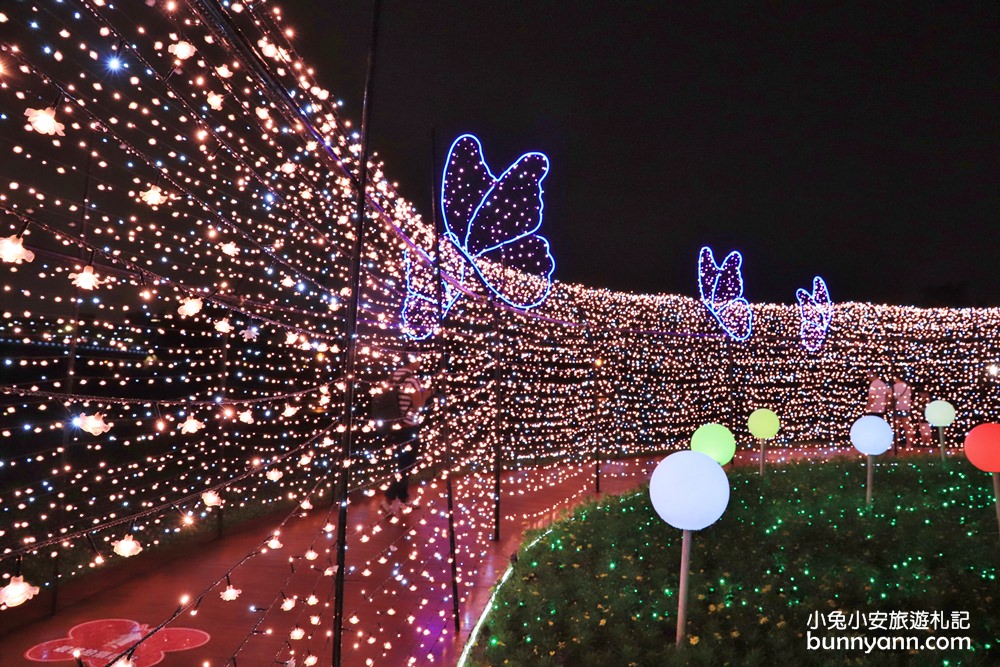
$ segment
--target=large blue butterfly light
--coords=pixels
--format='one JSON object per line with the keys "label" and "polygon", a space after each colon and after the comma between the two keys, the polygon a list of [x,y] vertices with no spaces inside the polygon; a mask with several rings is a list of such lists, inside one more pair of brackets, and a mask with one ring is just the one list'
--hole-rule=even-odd
{"label": "large blue butterfly light", "polygon": [[[526,310],[540,306],[549,295],[555,265],[547,239],[536,233],[541,227],[544,208],[542,182],[548,174],[549,160],[543,153],[529,152],[521,156],[498,177],[493,175],[485,161],[480,141],[474,135],[464,134],[456,139],[449,150],[442,179],[441,206],[445,231],[441,263],[443,272],[462,285],[475,274],[493,297],[515,308]],[[443,303],[439,312],[435,278],[429,266],[406,252],[405,263],[407,292],[402,309],[403,332],[410,338],[423,339],[433,334],[438,324],[438,317],[447,314],[462,292],[453,284],[445,282]]]}
{"label": "large blue butterfly light", "polygon": [[737,250],[729,253],[720,265],[716,264],[712,249],[706,246],[701,248],[699,255],[699,285],[701,301],[716,319],[729,336],[738,341],[745,341],[751,336],[753,315],[748,302],[743,296],[744,285],[741,272],[742,256]]}
{"label": "large blue butterfly light", "polygon": [[813,278],[812,293],[800,288],[795,292],[800,308],[801,319],[800,326],[800,336],[803,346],[810,352],[816,352],[822,347],[833,316],[833,307],[827,286],[821,277],[817,276]]}

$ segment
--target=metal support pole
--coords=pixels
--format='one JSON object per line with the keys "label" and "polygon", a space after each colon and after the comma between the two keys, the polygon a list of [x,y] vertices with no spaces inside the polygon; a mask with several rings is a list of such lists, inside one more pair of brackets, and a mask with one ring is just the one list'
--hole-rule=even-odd
{"label": "metal support pole", "polygon": [[870,506],[872,502],[873,471],[873,456],[869,455],[867,457],[867,470],[866,493],[866,506]]}
{"label": "metal support pole", "polygon": [[758,440],[760,447],[759,475],[762,477],[764,476],[765,464],[766,457],[765,446],[765,440],[759,437]]}
{"label": "metal support pole", "polygon": [[343,620],[349,483],[350,469],[346,466],[351,457],[354,425],[353,407],[357,356],[357,330],[366,206],[369,121],[374,94],[374,76],[376,61],[380,6],[380,0],[373,0],[372,9],[371,38],[363,102],[360,143],[361,149],[358,165],[358,184],[356,206],[356,225],[349,277],[350,298],[347,304],[343,411],[341,424],[343,431],[339,472],[339,488],[335,496],[339,502],[337,533],[337,548],[333,629],[333,647],[332,666],[338,667],[342,666]]}
{"label": "metal support pole", "polygon": [[[454,495],[452,479],[454,464],[453,451],[447,413],[447,392],[442,392],[444,397],[441,402],[441,436],[445,443],[446,453],[446,487],[451,579],[454,627],[457,636],[461,628],[458,581],[457,544],[454,517]],[[437,276],[436,284],[438,308],[438,338],[440,349],[438,383],[447,375],[449,360],[447,342],[444,337],[444,322],[446,313],[444,307],[444,278],[441,264],[444,247],[443,220],[437,216],[435,203],[439,186],[436,181],[436,136],[433,127],[431,133],[432,161],[432,201],[431,209],[434,225],[436,250],[434,258],[434,266]]]}
{"label": "metal support pole", "polygon": [[678,614],[676,636],[676,644],[678,649],[682,648],[684,644],[686,625],[687,598],[688,592],[688,577],[690,562],[691,534],[691,530],[683,530],[682,541],[682,546],[678,600]]}
{"label": "metal support pole", "polygon": [[[219,368],[219,394],[224,404],[227,388],[227,373],[228,355],[230,344],[230,334],[226,333],[223,340],[222,353]],[[225,454],[226,440],[224,436],[224,419],[217,420],[220,433],[218,461],[218,471],[220,482],[227,472]],[[223,504],[216,506],[216,538],[221,539],[223,535],[224,521]]]}
{"label": "metal support pole", "polygon": [[992,473],[993,487],[995,498],[996,511],[998,524],[998,529],[1000,529],[1000,473],[996,472]]}
{"label": "metal support pole", "polygon": [[503,397],[501,383],[502,377],[501,368],[502,346],[498,310],[495,302],[490,301],[493,312],[494,332],[496,339],[494,346],[494,390],[495,410],[494,433],[494,528],[493,542],[500,542],[500,532],[501,512],[500,508],[501,492],[503,421]]}
{"label": "metal support pole", "polygon": [[[594,386],[594,418],[595,424],[589,429],[593,438],[593,451],[595,467],[595,493],[601,494],[601,463],[602,459],[601,438],[602,433],[599,429],[600,418],[603,402],[606,398],[601,389],[600,384],[599,369],[603,363],[603,359],[597,357],[591,360],[591,371],[590,375]],[[584,336],[588,349],[593,351],[594,347],[590,331],[589,321],[584,324]],[[581,310],[578,314],[583,315]]]}

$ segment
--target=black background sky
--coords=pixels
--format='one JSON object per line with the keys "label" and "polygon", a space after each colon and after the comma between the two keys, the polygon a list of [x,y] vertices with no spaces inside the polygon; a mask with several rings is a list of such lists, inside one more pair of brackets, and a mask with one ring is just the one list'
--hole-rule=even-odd
{"label": "black background sky", "polygon": [[[697,249],[711,244],[719,259],[732,248],[743,251],[747,298],[754,302],[794,302],[794,292],[818,274],[826,279],[834,300],[933,305],[1000,305],[1000,3],[920,2],[795,3],[494,0],[383,0],[370,139],[403,194],[429,215],[431,203],[431,125],[437,128],[439,165],[452,139],[463,131],[480,135],[489,165],[497,174],[526,150],[547,153],[552,166],[545,184],[546,215],[542,230],[552,243],[557,279],[626,291],[695,294]],[[319,79],[343,101],[347,116],[359,122],[371,20],[371,0],[284,0],[286,23],[298,31],[293,44],[318,70]]]}

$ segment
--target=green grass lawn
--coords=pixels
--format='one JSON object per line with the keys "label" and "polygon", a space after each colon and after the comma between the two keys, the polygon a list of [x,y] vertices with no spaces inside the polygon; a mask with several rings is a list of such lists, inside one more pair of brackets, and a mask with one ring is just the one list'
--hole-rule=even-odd
{"label": "green grass lawn", "polygon": [[[876,465],[873,507],[865,509],[864,462],[804,463],[770,469],[762,481],[754,469],[727,469],[732,491],[728,509],[719,522],[694,535],[690,568],[687,642],[681,651],[675,647],[681,532],[665,524],[653,511],[646,490],[584,506],[520,553],[513,574],[499,592],[473,654],[473,665],[659,666],[852,665],[1000,665],[1000,601],[997,578],[1000,550],[990,475],[974,469],[961,457],[944,467],[935,455],[895,460],[888,454]],[[809,650],[807,632],[815,639],[856,636],[875,642],[880,637],[970,637],[972,648],[953,650],[903,649]],[[830,613],[840,611],[851,625],[895,616],[902,629],[832,629]],[[968,629],[934,629],[938,611],[950,622],[953,612],[968,612]]]}

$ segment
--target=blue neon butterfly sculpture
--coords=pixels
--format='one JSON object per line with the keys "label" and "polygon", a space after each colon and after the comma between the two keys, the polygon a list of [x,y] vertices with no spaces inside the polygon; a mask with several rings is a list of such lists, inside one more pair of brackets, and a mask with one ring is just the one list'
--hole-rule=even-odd
{"label": "blue neon butterfly sculpture", "polygon": [[[537,233],[542,223],[544,206],[542,183],[549,171],[549,159],[540,152],[524,153],[499,176],[494,176],[486,163],[480,141],[473,135],[463,134],[454,141],[449,150],[443,173],[440,205],[445,229],[441,260],[442,270],[461,285],[476,276],[491,296],[515,308],[526,310],[542,305],[550,292],[555,264],[547,239]],[[443,286],[443,302],[439,311],[435,275],[427,263],[407,252],[404,261],[407,291],[401,314],[404,334],[413,339],[424,339],[433,334],[441,317],[448,313],[461,294],[461,289],[447,282]]]}
{"label": "blue neon butterfly sculpture", "polygon": [[804,347],[810,352],[816,352],[821,348],[824,342],[833,317],[833,307],[827,286],[821,277],[816,276],[813,280],[811,293],[801,288],[796,291],[796,296],[800,310],[800,338]]}
{"label": "blue neon butterfly sculpture", "polygon": [[748,302],[743,296],[744,286],[741,272],[742,256],[739,252],[733,251],[726,256],[721,265],[716,263],[712,249],[706,246],[701,248],[699,255],[699,285],[701,301],[730,337],[738,341],[748,340],[752,332],[753,313]]}

